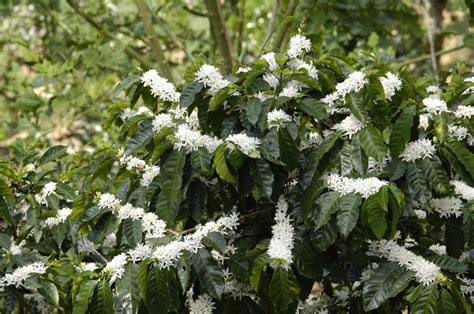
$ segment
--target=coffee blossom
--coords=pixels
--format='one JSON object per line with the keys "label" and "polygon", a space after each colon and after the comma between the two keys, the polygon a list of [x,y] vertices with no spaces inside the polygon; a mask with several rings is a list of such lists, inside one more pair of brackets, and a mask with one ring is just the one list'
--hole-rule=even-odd
{"label": "coffee blossom", "polygon": [[275,109],[277,110],[270,111],[267,116],[267,123],[270,128],[275,127],[279,128],[280,126],[286,122],[290,122],[291,120],[291,116],[286,113],[282,110],[280,109]]}
{"label": "coffee blossom", "polygon": [[209,87],[212,94],[215,94],[216,92],[230,84],[230,82],[223,77],[219,72],[217,68],[213,66],[208,64],[204,64],[195,74],[195,80],[203,83],[205,87]]}
{"label": "coffee blossom", "polygon": [[402,83],[399,77],[395,74],[391,72],[387,72],[385,76],[386,77],[380,77],[379,79],[383,87],[385,98],[389,100],[395,95],[396,91],[399,91],[402,87]]}
{"label": "coffee blossom", "polygon": [[289,48],[287,53],[289,58],[295,58],[299,56],[304,52],[306,51],[307,52],[311,50],[311,40],[306,37],[302,35],[298,34],[291,37],[289,44]]}
{"label": "coffee blossom", "polygon": [[292,251],[294,244],[294,229],[291,223],[290,219],[287,215],[288,204],[282,195],[277,204],[277,209],[275,215],[275,223],[272,228],[272,238],[271,238],[267,253],[272,260],[271,265],[273,267],[282,267],[288,270],[293,261]]}
{"label": "coffee blossom", "polygon": [[469,201],[474,201],[474,188],[468,185],[462,181],[453,180],[449,182],[454,186],[455,193],[460,195],[464,200]]}
{"label": "coffee blossom", "polygon": [[237,146],[240,151],[247,155],[249,155],[258,150],[258,146],[260,145],[260,139],[253,137],[247,135],[243,133],[238,133],[240,134],[233,134],[228,136],[226,140],[226,142],[232,143],[233,144]]}
{"label": "coffee blossom", "polygon": [[435,147],[429,139],[420,139],[413,142],[408,143],[405,148],[404,152],[400,156],[403,161],[410,162],[414,162],[415,160],[429,158],[433,156],[436,151]]}
{"label": "coffee blossom", "polygon": [[366,178],[357,178],[355,179],[341,176],[337,174],[331,174],[327,176],[326,182],[329,189],[340,193],[343,195],[351,193],[360,194],[362,197],[366,198],[376,193],[384,186],[385,186],[389,183],[374,177]]}

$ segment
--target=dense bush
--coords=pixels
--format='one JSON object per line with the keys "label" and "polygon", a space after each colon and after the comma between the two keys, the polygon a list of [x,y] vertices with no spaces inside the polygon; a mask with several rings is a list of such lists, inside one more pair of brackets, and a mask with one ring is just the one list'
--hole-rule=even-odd
{"label": "dense bush", "polygon": [[0,244],[4,249],[0,262],[1,309],[8,312],[125,313],[204,313],[219,312],[230,313],[361,312],[371,310],[396,313],[408,307],[411,313],[470,313],[473,284],[468,253],[474,242],[474,173],[472,101],[473,78],[461,63],[455,71],[442,75],[439,86],[381,62],[370,54],[361,54],[356,58],[324,51],[317,36],[294,35],[285,54],[266,53],[251,66],[239,68],[237,74],[224,76],[210,64],[195,64],[187,70],[181,93],[154,70],[125,78],[113,93],[125,97],[109,107],[106,129],[120,127],[119,144],[105,136],[100,147],[88,153],[66,156],[66,146],[56,146],[45,149],[18,144],[11,147],[12,160],[1,162],[0,199],[1,230]]}

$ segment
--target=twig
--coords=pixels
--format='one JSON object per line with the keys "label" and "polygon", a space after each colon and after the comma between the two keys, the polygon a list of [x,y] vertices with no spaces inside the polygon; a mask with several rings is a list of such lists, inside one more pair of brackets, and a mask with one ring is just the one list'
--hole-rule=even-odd
{"label": "twig", "polygon": [[427,32],[430,51],[431,63],[435,78],[437,82],[439,81],[437,59],[435,53],[435,45],[433,35],[432,19],[429,14],[427,6],[429,5],[427,1],[425,0],[421,9]]}
{"label": "twig", "polygon": [[232,50],[222,12],[221,6],[219,0],[207,0],[205,1],[208,12],[209,17],[215,36],[218,48],[224,60],[224,68],[228,73],[232,70],[234,62],[232,54]]}
{"label": "twig", "polygon": [[183,6],[183,9],[194,15],[201,17],[206,17],[206,18],[209,16],[205,13],[199,12],[190,8],[186,6]]}
{"label": "twig", "polygon": [[[426,54],[421,56],[411,59],[394,63],[394,65],[401,67],[402,67],[409,64],[414,63],[420,62],[431,58],[431,54]],[[453,48],[442,50],[435,52],[435,56],[439,56],[453,52],[468,47],[464,44]]]}
{"label": "twig", "polygon": [[241,56],[242,50],[242,46],[244,39],[244,32],[245,16],[246,4],[246,0],[241,0],[240,5],[239,27],[238,31],[237,44],[237,57]]}
{"label": "twig", "polygon": [[83,18],[87,22],[99,31],[105,36],[111,39],[120,43],[124,46],[124,50],[126,54],[135,59],[141,64],[142,68],[147,69],[151,68],[154,66],[145,59],[141,57],[138,53],[117,37],[112,33],[103,27],[99,24],[93,19],[83,12],[76,3],[72,0],[65,0],[73,10],[77,14]]}
{"label": "twig", "polygon": [[173,77],[171,72],[166,62],[159,38],[155,34],[151,20],[150,13],[148,8],[144,0],[135,0],[139,15],[141,16],[143,23],[146,36],[149,38],[154,55],[155,59],[158,63],[162,72],[163,76],[173,82]]}
{"label": "twig", "polygon": [[[285,37],[286,37],[290,30],[291,26],[292,23],[286,23],[280,30],[280,31],[277,36],[273,45],[273,50],[276,51],[280,50],[282,44]],[[293,0],[291,4],[290,4],[286,13],[285,14],[284,18],[285,18],[294,14],[297,6],[299,2],[299,0]]]}

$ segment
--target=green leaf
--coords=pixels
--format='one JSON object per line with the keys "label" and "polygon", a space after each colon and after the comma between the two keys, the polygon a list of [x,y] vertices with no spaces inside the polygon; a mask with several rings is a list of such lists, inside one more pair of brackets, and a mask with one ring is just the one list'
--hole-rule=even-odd
{"label": "green leaf", "polygon": [[235,90],[233,87],[229,86],[218,91],[217,94],[212,97],[209,102],[209,106],[208,111],[214,111],[218,109],[225,100],[233,94]]}
{"label": "green leaf", "polygon": [[41,285],[40,290],[44,296],[45,294],[47,298],[47,299],[51,304],[55,305],[59,305],[59,295],[58,290],[55,284],[48,280],[41,278],[39,280]]}
{"label": "green leaf", "polygon": [[413,314],[434,314],[438,313],[437,308],[437,300],[439,296],[438,285],[433,284],[424,288],[420,296],[412,306],[410,313]]}
{"label": "green leaf", "polygon": [[[184,149],[177,151],[172,151],[161,169],[160,178],[162,192],[169,206],[169,217],[176,217],[179,207],[181,200],[181,188],[183,180],[183,169],[185,162],[186,157],[186,153]],[[174,221],[174,218],[167,222],[173,225]]]}
{"label": "green leaf", "polygon": [[443,269],[444,269],[448,270],[452,272],[463,273],[467,272],[468,270],[467,266],[455,258],[445,255],[435,255],[437,256],[430,257],[429,260],[437,265]]}
{"label": "green leaf", "polygon": [[352,146],[349,142],[345,142],[340,151],[340,166],[341,170],[340,172],[342,176],[350,176],[351,173],[353,168],[352,160]]}
{"label": "green leaf", "polygon": [[390,141],[389,145],[392,156],[399,156],[404,150],[406,145],[410,139],[411,135],[411,131],[416,113],[416,106],[410,106],[405,108],[399,117],[394,124],[392,130],[390,137]]}
{"label": "green leaf", "polygon": [[286,165],[286,169],[289,170],[295,169],[298,165],[299,158],[300,152],[293,138],[286,127],[283,127],[278,130],[278,139],[280,151],[280,155],[281,159]]}
{"label": "green leaf", "polygon": [[382,162],[384,158],[387,154],[388,150],[383,141],[380,131],[371,124],[363,129],[359,133],[359,137],[361,146],[364,150],[368,156],[375,158],[377,161]]}
{"label": "green leaf", "polygon": [[183,89],[180,99],[180,106],[184,108],[186,108],[190,106],[195,101],[196,95],[200,93],[204,87],[203,82],[193,81],[192,82],[186,85]]}
{"label": "green leaf", "polygon": [[83,281],[79,288],[78,292],[76,293],[73,305],[73,309],[72,313],[75,314],[84,314],[88,311],[88,307],[95,288],[97,283],[97,281],[93,280],[87,280]]}
{"label": "green leaf", "polygon": [[309,115],[319,120],[323,120],[327,118],[328,116],[325,107],[323,103],[313,98],[302,98],[300,104],[301,109]]}
{"label": "green leaf", "polygon": [[224,144],[219,145],[214,154],[214,164],[216,168],[217,173],[222,180],[229,183],[235,184],[236,183],[236,179],[231,173],[226,161],[225,156],[226,146],[227,146],[224,142]]}
{"label": "green leaf", "polygon": [[200,283],[205,292],[206,292],[211,296],[219,300],[220,300],[224,292],[225,283],[224,280],[224,275],[221,268],[217,262],[213,258],[209,251],[205,249],[199,249],[197,253],[193,255],[192,261],[193,267],[198,277]]}
{"label": "green leaf", "polygon": [[202,239],[202,243],[204,244],[213,250],[214,250],[222,254],[223,254],[226,248],[227,243],[224,237],[221,233],[217,232],[212,232]]}
{"label": "green leaf", "polygon": [[427,203],[431,197],[431,193],[428,188],[428,184],[427,179],[423,170],[421,166],[421,161],[417,160],[417,161],[409,163],[407,169],[406,174],[406,178],[408,185],[408,189],[413,199],[417,200],[421,203]]}
{"label": "green leaf", "polygon": [[131,300],[131,304],[132,314],[137,312],[140,299],[140,291],[138,285],[138,276],[137,278],[139,266],[134,263],[128,263],[125,267],[125,272],[121,280],[115,282],[116,287],[118,295],[130,295]]}
{"label": "green leaf", "polygon": [[349,108],[351,112],[360,122],[364,123],[366,122],[368,118],[367,111],[365,107],[363,99],[359,96],[354,93],[350,93],[348,97],[349,98],[347,102],[346,103]]}
{"label": "green leaf", "polygon": [[364,284],[362,295],[364,310],[369,311],[377,309],[390,298],[394,297],[404,289],[414,277],[414,273],[410,271],[406,271],[395,262],[388,262],[381,265],[379,268],[375,269],[370,277]]}
{"label": "green leaf", "polygon": [[261,101],[257,98],[256,97],[252,97],[247,103],[246,107],[246,115],[249,122],[250,122],[254,127],[259,120],[259,119],[262,109],[262,105]]}
{"label": "green leaf", "polygon": [[362,210],[363,215],[367,218],[367,222],[370,228],[373,232],[377,239],[381,239],[383,236],[388,226],[387,223],[385,213],[386,215],[386,211],[380,206],[379,201],[380,196],[377,193],[367,198],[363,205]]}
{"label": "green leaf", "polygon": [[320,253],[325,251],[336,241],[338,234],[338,228],[336,222],[332,220],[314,233],[313,231],[310,235],[312,241],[313,241],[315,249]]}
{"label": "green leaf", "polygon": [[125,154],[130,155],[136,151],[146,146],[152,139],[155,134],[151,125],[151,121],[147,119],[148,120],[144,120],[140,123],[136,132],[128,141],[126,145],[126,149]]}
{"label": "green leaf", "polygon": [[270,199],[273,191],[274,177],[270,164],[266,160],[262,159],[256,159],[256,179],[261,192],[266,199]]}
{"label": "green leaf", "polygon": [[438,313],[443,314],[455,314],[456,312],[456,307],[453,299],[450,293],[446,289],[441,287],[440,289],[440,293],[439,297],[437,301],[437,307]]}
{"label": "green leaf", "polygon": [[295,293],[298,289],[297,283],[293,281],[289,274],[289,270],[287,270],[281,267],[277,267],[274,271],[270,282],[269,289],[269,296],[272,303],[275,309],[280,313],[286,311],[295,298]]}
{"label": "green leaf", "polygon": [[314,215],[310,215],[310,219],[314,225],[316,230],[322,228],[331,219],[331,215],[336,212],[339,206],[340,193],[336,192],[329,192],[324,194],[318,199],[316,203],[318,206],[316,211]]}
{"label": "green leaf", "polygon": [[436,137],[440,143],[444,142],[448,137],[448,117],[446,112],[442,113],[434,116],[433,119],[434,123],[433,124],[433,129]]}
{"label": "green leaf", "polygon": [[207,149],[201,147],[197,150],[192,152],[191,155],[191,164],[194,170],[198,173],[203,176],[207,176],[210,172],[211,169],[210,164],[211,160],[211,156]]}
{"label": "green leaf", "polygon": [[66,155],[67,146],[57,145],[58,146],[53,146],[48,149],[41,157],[39,161],[40,166],[41,165],[51,161],[53,161],[65,155]]}
{"label": "green leaf", "polygon": [[140,75],[133,75],[127,77],[118,84],[114,89],[111,94],[111,96],[112,98],[117,96],[119,93],[128,88],[132,86],[135,82],[139,82],[141,77]]}
{"label": "green leaf", "polygon": [[354,170],[361,175],[364,176],[367,174],[368,166],[368,158],[361,147],[360,144],[359,134],[355,134],[352,139],[351,147],[352,145],[351,159],[353,166]]}
{"label": "green leaf", "polygon": [[94,294],[92,300],[92,305],[91,312],[94,314],[114,314],[113,301],[113,297],[111,289],[108,283],[105,278],[97,283]]}
{"label": "green leaf", "polygon": [[474,156],[465,146],[465,145],[459,142],[455,141],[451,141],[446,143],[446,145],[455,155],[458,160],[465,166],[467,171],[469,172],[472,177],[474,177]]}
{"label": "green leaf", "polygon": [[127,219],[126,218],[123,222],[123,232],[128,243],[131,247],[135,247],[138,244],[142,243],[142,233],[141,222],[137,220]]}
{"label": "green leaf", "polygon": [[268,264],[270,260],[269,255],[265,253],[260,255],[254,260],[252,271],[250,277],[250,284],[253,289],[258,292],[260,287],[260,281],[261,275],[264,269]]}
{"label": "green leaf", "polygon": [[448,255],[458,258],[464,250],[464,230],[459,226],[462,226],[462,218],[455,218],[451,217],[450,219],[446,219],[445,228],[445,242]]}
{"label": "green leaf", "polygon": [[449,178],[438,156],[435,155],[430,158],[426,158],[422,160],[422,167],[425,173],[426,178],[428,178],[431,187],[437,192],[441,194],[446,194],[449,190]]}
{"label": "green leaf", "polygon": [[337,215],[337,225],[341,234],[346,238],[356,225],[359,215],[359,206],[361,205],[362,199],[360,195],[354,194],[346,194],[340,199],[339,204],[339,209]]}

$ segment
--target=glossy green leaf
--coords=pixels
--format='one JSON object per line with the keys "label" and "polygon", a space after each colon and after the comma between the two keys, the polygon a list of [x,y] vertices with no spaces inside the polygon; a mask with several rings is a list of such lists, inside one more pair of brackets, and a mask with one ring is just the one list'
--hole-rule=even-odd
{"label": "glossy green leaf", "polygon": [[438,285],[432,284],[433,285],[426,286],[423,290],[420,296],[412,306],[410,313],[415,314],[434,314],[438,313],[437,308],[437,301],[439,296]]}
{"label": "glossy green leaf", "polygon": [[51,161],[54,161],[66,155],[67,146],[57,145],[58,146],[53,146],[48,149],[41,157],[39,161],[39,164],[44,164]]}
{"label": "glossy green leaf", "polygon": [[114,312],[112,291],[106,279],[102,279],[97,283],[92,300],[90,309],[91,313],[98,314],[113,314]]}
{"label": "glossy green leaf", "polygon": [[246,107],[246,115],[248,120],[251,124],[255,126],[259,119],[262,109],[262,105],[261,101],[257,98],[256,97],[252,97],[247,103],[245,109]]}
{"label": "glossy green leaf", "polygon": [[74,301],[72,314],[82,314],[87,313],[90,302],[95,288],[98,282],[94,280],[84,280],[80,286],[75,296]]}
{"label": "glossy green leaf", "polygon": [[359,134],[360,144],[368,156],[375,158],[377,161],[381,162],[387,154],[388,150],[386,146],[383,141],[381,134],[379,130],[373,126],[369,125],[360,131]]}
{"label": "glossy green leaf", "polygon": [[401,154],[404,150],[406,145],[409,141],[411,136],[411,131],[416,113],[416,106],[409,106],[403,110],[398,119],[394,123],[390,137],[390,141],[389,145],[390,149],[392,155],[397,156]]}
{"label": "glossy green leaf", "polygon": [[220,300],[224,292],[224,275],[221,268],[217,262],[213,258],[209,251],[205,249],[199,249],[197,253],[193,255],[192,261],[193,267],[198,277],[200,283],[202,287],[208,294],[217,299]]}
{"label": "glossy green leaf", "polygon": [[[181,200],[181,188],[183,180],[183,169],[185,162],[186,157],[186,153],[184,149],[177,151],[172,151],[161,169],[160,178],[162,192],[169,206],[170,217],[176,216]],[[174,223],[174,219],[172,219],[169,223]]]}
{"label": "glossy green leaf", "polygon": [[279,267],[274,270],[270,283],[269,288],[269,296],[272,303],[274,307],[278,312],[282,312],[286,311],[288,307],[293,301],[296,293],[297,297],[297,286],[296,282],[294,282],[289,274],[289,270]]}
{"label": "glossy green leaf", "polygon": [[190,106],[195,101],[196,95],[200,93],[204,87],[203,82],[193,81],[192,82],[184,86],[180,99],[180,106],[186,108]]}
{"label": "glossy green leaf", "polygon": [[222,180],[229,183],[236,183],[236,179],[230,171],[225,158],[226,148],[226,144],[221,144],[216,150],[214,154],[214,163],[216,170],[217,173]]}
{"label": "glossy green leaf", "polygon": [[342,196],[339,202],[338,206],[339,208],[337,214],[337,225],[341,234],[346,238],[356,225],[359,215],[360,207],[362,200],[360,196],[356,194],[347,194]]}

